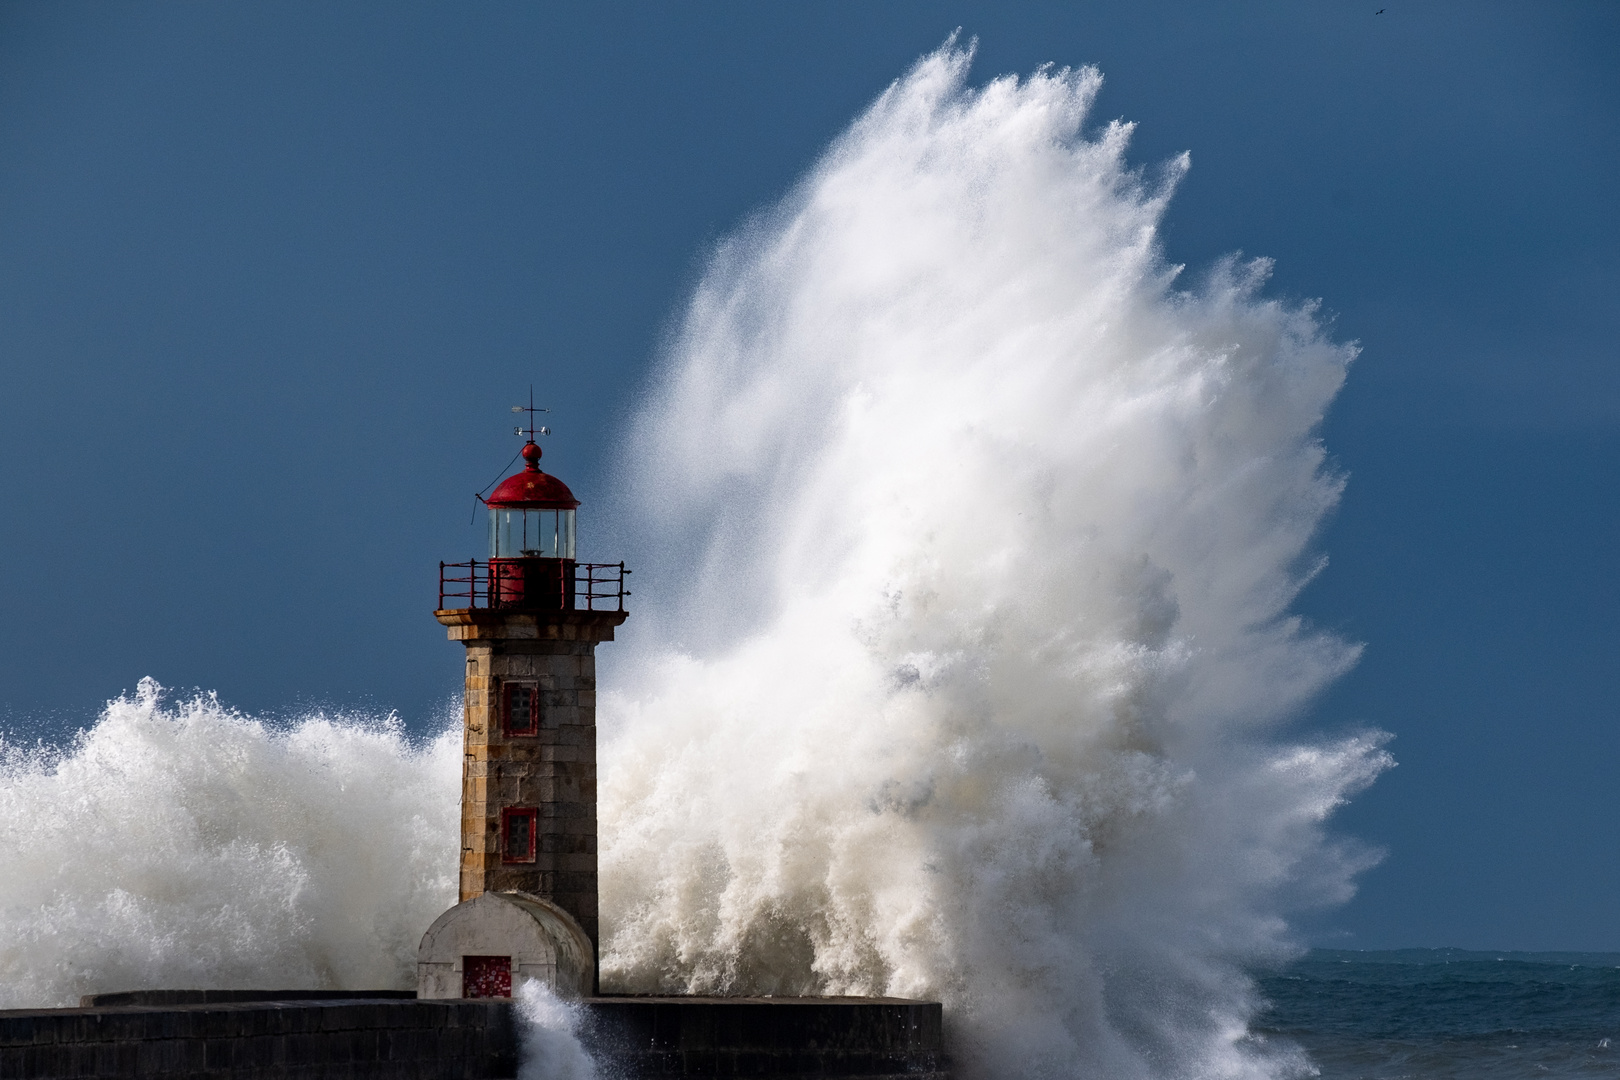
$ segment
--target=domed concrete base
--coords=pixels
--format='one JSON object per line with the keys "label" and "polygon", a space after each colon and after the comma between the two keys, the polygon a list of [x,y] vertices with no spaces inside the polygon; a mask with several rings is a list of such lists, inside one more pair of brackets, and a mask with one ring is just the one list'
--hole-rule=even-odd
{"label": "domed concrete base", "polygon": [[524,979],[538,979],[560,996],[575,998],[589,996],[595,989],[595,954],[591,941],[579,924],[558,905],[523,892],[485,893],[450,909],[438,917],[423,937],[419,950],[417,998],[422,999],[477,997],[508,997]]}

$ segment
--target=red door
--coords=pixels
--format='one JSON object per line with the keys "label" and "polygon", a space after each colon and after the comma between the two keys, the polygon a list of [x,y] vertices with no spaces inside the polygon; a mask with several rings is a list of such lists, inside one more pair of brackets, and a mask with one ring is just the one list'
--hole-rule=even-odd
{"label": "red door", "polygon": [[509,956],[464,956],[463,961],[463,998],[509,998],[511,994],[511,962]]}

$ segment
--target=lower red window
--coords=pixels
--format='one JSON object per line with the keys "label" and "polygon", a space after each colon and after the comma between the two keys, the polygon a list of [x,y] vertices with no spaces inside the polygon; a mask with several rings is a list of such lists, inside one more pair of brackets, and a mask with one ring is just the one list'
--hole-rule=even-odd
{"label": "lower red window", "polygon": [[463,956],[463,998],[509,998],[511,994],[511,957],[504,956]]}
{"label": "lower red window", "polygon": [[512,807],[503,809],[501,835],[502,860],[506,863],[530,863],[535,862],[537,823],[537,808]]}

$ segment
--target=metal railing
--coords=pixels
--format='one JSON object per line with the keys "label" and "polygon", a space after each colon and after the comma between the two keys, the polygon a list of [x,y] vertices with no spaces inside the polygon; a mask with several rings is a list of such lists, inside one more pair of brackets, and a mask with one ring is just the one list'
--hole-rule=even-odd
{"label": "metal railing", "polygon": [[[625,586],[625,578],[632,572],[622,562],[610,564],[573,563],[571,588],[565,588],[570,603],[562,605],[564,609],[586,611],[624,611],[624,599],[632,594]],[[463,563],[439,563],[439,609],[507,607],[523,607],[523,604],[492,603],[490,564],[486,561],[470,560]],[[563,568],[563,560],[557,560],[560,572]],[[556,608],[555,599],[548,607]]]}
{"label": "metal railing", "polygon": [[[615,564],[599,564],[577,563],[575,569],[575,586],[574,597],[576,610],[624,610],[624,598],[632,594],[625,587],[625,577],[632,572],[620,562]],[[598,600],[602,602],[602,607],[597,607]]]}

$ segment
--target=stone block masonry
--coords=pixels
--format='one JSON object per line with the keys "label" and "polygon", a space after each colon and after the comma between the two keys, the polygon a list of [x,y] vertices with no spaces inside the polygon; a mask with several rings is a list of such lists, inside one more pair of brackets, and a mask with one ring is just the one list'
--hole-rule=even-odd
{"label": "stone block masonry", "polygon": [[598,944],[596,710],[595,646],[610,639],[625,615],[621,612],[455,609],[436,611],[436,616],[466,648],[460,899],[464,902],[488,892],[520,892],[542,897],[565,909]]}
{"label": "stone block masonry", "polygon": [[517,1039],[509,1001],[430,1001],[349,998],[344,1000],[227,1002],[157,1006],[142,1005],[0,1012],[0,1076],[8,1080],[39,1080],[162,1077],[177,1080],[359,1080],[485,1080],[516,1075]]}
{"label": "stone block masonry", "polygon": [[[160,1077],[176,1080],[478,1080],[515,1077],[519,1059],[519,1024],[510,1000],[411,1000],[351,997],[340,1000],[248,1000],[255,992],[166,991],[102,997],[128,1005],[0,1012],[0,1078],[7,1080],[95,1080]],[[607,997],[585,999],[582,1039],[604,1076],[617,1080],[674,1080],[678,1077],[772,1078],[780,1080],[948,1080],[939,1004],[897,999],[848,998],[772,999]]]}
{"label": "stone block masonry", "polygon": [[668,1080],[704,1077],[881,1080],[949,1080],[940,1004],[893,998],[777,998],[601,997],[587,1000],[583,1040],[604,1075],[619,1080]]}

